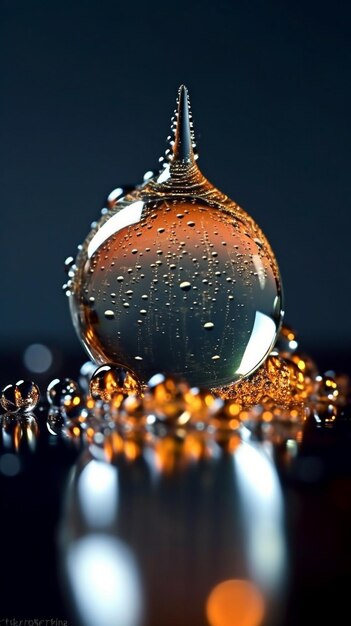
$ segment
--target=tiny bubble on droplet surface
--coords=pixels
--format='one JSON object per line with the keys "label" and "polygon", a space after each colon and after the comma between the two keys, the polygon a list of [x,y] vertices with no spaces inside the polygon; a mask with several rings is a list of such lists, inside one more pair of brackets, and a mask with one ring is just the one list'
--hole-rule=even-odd
{"label": "tiny bubble on droplet surface", "polygon": [[187,281],[184,281],[179,284],[180,288],[184,291],[189,291],[191,288],[191,283]]}
{"label": "tiny bubble on droplet surface", "polygon": [[106,319],[114,319],[115,315],[113,311],[111,310],[105,310],[104,315]]}

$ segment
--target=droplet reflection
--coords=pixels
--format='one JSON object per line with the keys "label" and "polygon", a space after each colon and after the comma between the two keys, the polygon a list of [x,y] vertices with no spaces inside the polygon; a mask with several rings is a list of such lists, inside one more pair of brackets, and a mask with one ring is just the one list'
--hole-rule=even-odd
{"label": "droplet reflection", "polygon": [[[283,561],[284,557],[281,492],[270,461],[260,450],[238,442],[234,454],[225,452],[208,434],[195,431],[187,434],[179,427],[155,439],[146,439],[143,446],[128,433],[121,435],[113,431],[109,437],[110,465],[92,456],[94,445],[80,457],[70,483],[61,535],[66,575],[73,594],[75,607],[83,626],[103,625],[148,626],[177,626],[182,625],[203,626],[206,607],[210,626],[259,626],[264,607],[270,626],[278,623],[273,601],[282,602]],[[220,585],[223,581],[238,582],[235,605],[227,604]],[[258,535],[267,542],[264,552],[256,540]],[[246,476],[248,463],[252,468]]]}

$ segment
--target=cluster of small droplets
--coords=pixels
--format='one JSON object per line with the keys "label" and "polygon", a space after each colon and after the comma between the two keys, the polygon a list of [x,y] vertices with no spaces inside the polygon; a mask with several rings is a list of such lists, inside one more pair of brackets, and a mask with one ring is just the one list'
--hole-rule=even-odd
{"label": "cluster of small droplets", "polygon": [[[316,426],[330,428],[350,418],[351,385],[348,376],[329,371],[320,375],[313,359],[299,352],[295,331],[287,327],[282,327],[276,348],[252,377],[219,390],[192,387],[185,379],[160,373],[153,376],[146,385],[142,385],[133,371],[125,367],[108,364],[95,368],[91,361],[82,366],[79,383],[69,378],[55,379],[48,385],[46,395],[49,406],[47,414],[47,427],[50,435],[61,435],[81,445],[86,444],[100,446],[103,455],[110,460],[123,451],[131,460],[150,440],[157,447],[163,466],[169,469],[180,449],[187,450],[192,458],[209,451],[212,444],[230,450],[235,450],[244,431],[249,431],[253,437],[263,437],[275,443],[302,439],[304,426],[307,420],[312,420]],[[39,432],[37,420],[32,412],[39,401],[40,393],[38,386],[34,382],[19,381],[14,385],[7,385],[1,393],[0,402],[5,412],[1,424],[4,442],[11,442],[13,450],[18,451],[25,445],[33,447]]]}
{"label": "cluster of small droplets", "polygon": [[[65,428],[69,424],[69,433],[93,441],[96,427],[99,437],[103,431],[105,436],[116,429],[130,440],[135,436],[143,439],[152,433],[157,435],[170,429],[174,433],[180,430],[185,432],[202,431],[212,434],[222,446],[238,440],[243,426],[257,433],[257,427],[264,427],[270,438],[275,441],[299,438],[305,421],[311,417],[316,424],[331,425],[349,402],[350,382],[345,375],[338,377],[329,372],[320,376],[312,359],[297,352],[296,334],[289,328],[283,326],[276,351],[272,353],[258,371],[250,378],[218,391],[191,387],[185,379],[163,374],[155,374],[146,385],[142,386],[137,377],[131,370],[111,364],[99,367],[91,377],[86,404],[87,412],[80,424],[65,420]],[[95,424],[92,429],[91,418]]]}
{"label": "cluster of small droplets", "polygon": [[69,296],[71,295],[71,290],[73,282],[73,278],[74,278],[77,267],[76,268],[75,260],[73,256],[68,256],[65,260],[64,265],[65,271],[67,275],[67,279],[65,283],[63,284],[62,288],[66,295]]}

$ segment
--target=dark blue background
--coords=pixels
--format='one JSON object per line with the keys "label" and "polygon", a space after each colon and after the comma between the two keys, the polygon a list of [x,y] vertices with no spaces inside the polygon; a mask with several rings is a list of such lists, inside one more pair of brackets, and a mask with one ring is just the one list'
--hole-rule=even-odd
{"label": "dark blue background", "polygon": [[98,216],[104,196],[119,183],[139,182],[145,170],[153,168],[163,152],[178,85],[183,81],[189,86],[200,154],[200,166],[209,179],[244,207],[262,227],[277,254],[285,287],[287,320],[298,329],[306,349],[347,349],[351,342],[349,267],[351,218],[350,133],[351,88],[350,3],[284,2],[276,0],[237,2],[205,0],[143,3],[96,0],[89,2],[2,0],[0,4],[1,175],[0,196],[1,348],[23,349],[30,341],[46,341],[79,351],[61,286],[64,281],[63,262],[88,233],[90,222]]}

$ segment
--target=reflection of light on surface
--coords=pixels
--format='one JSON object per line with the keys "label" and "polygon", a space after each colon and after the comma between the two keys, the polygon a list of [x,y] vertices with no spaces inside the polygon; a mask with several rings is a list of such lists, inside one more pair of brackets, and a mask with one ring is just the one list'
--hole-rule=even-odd
{"label": "reflection of light on surface", "polygon": [[285,569],[285,546],[282,528],[282,515],[283,509],[281,489],[278,478],[273,465],[269,458],[252,445],[244,444],[239,446],[233,459],[237,481],[243,506],[243,515],[249,561],[253,577],[264,589],[273,589],[282,582]]}
{"label": "reflection of light on surface", "polygon": [[67,571],[74,597],[81,620],[87,626],[137,626],[140,620],[141,608],[141,590],[136,566],[132,555],[128,548],[121,542],[114,538],[106,535],[91,534],[71,544],[66,557]]}
{"label": "reflection of light on surface", "polygon": [[254,324],[249,341],[246,348],[241,362],[239,367],[236,371],[237,374],[245,375],[254,369],[257,364],[257,354],[267,354],[272,344],[276,331],[276,326],[272,319],[266,315],[260,312],[256,312]]}
{"label": "reflection of light on surface", "polygon": [[167,164],[164,169],[159,175],[157,179],[157,183],[160,184],[166,182],[170,177],[170,168],[169,164]]}
{"label": "reflection of light on surface", "polygon": [[77,494],[80,508],[85,519],[86,524],[91,528],[102,528],[112,524],[117,515],[119,490],[117,471],[115,467],[106,463],[94,460],[91,460],[84,468],[79,477],[77,487]]}
{"label": "reflection of light on surface", "polygon": [[80,386],[85,392],[86,394],[90,394],[90,390],[89,386],[90,380],[93,374],[96,370],[97,368],[96,364],[91,361],[86,361],[82,366],[80,370],[79,382]]}
{"label": "reflection of light on surface", "polygon": [[262,622],[264,615],[264,602],[262,594],[256,586],[250,582],[245,580],[236,580],[235,579],[225,581],[217,585],[211,592],[207,601],[206,611],[208,620],[211,626],[259,626]]}
{"label": "reflection of light on surface", "polygon": [[110,237],[122,229],[131,225],[139,221],[141,217],[142,210],[144,205],[143,201],[139,200],[122,209],[101,226],[90,242],[88,248],[88,258],[90,258],[103,243]]}
{"label": "reflection of light on surface", "polygon": [[123,188],[119,187],[114,189],[113,189],[108,196],[107,199],[110,202],[115,200],[121,196],[122,196],[123,192]]}
{"label": "reflection of light on surface", "polygon": [[13,454],[8,453],[0,456],[0,471],[3,475],[7,476],[12,477],[18,474],[20,470],[20,462],[17,456]]}
{"label": "reflection of light on surface", "polygon": [[266,282],[265,271],[263,263],[260,256],[258,254],[256,255],[252,255],[254,266],[256,270],[261,290],[262,289],[263,290],[265,286]]}
{"label": "reflection of light on surface", "polygon": [[36,421],[35,417],[29,416],[28,417],[24,425],[23,425],[25,429],[27,438],[28,447],[33,451],[35,450],[37,441],[38,433],[39,433],[37,421]]}
{"label": "reflection of light on surface", "polygon": [[51,352],[49,348],[42,344],[38,344],[34,343],[27,347],[24,353],[23,358],[24,364],[27,369],[35,373],[43,373],[47,371],[51,366],[53,361],[53,357]]}

